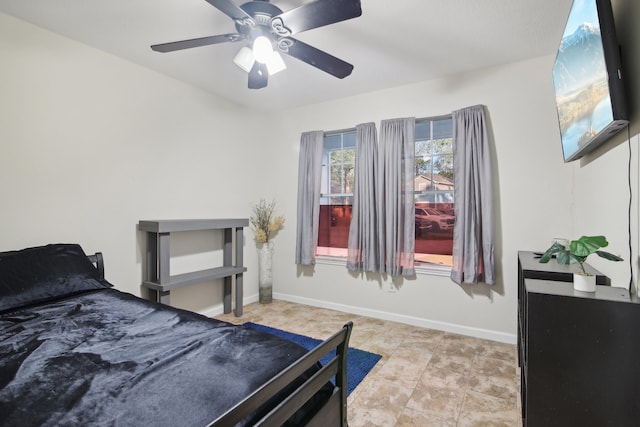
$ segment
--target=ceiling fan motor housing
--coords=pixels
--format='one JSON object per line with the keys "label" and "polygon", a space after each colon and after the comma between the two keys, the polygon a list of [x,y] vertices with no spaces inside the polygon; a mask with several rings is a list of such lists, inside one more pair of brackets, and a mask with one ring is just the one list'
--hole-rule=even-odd
{"label": "ceiling fan motor housing", "polygon": [[282,10],[276,6],[266,1],[251,1],[240,6],[240,8],[253,18],[255,25],[249,25],[244,21],[236,21],[236,28],[238,32],[245,35],[252,40],[261,35],[266,36],[273,40],[273,34],[270,23],[272,18],[282,13]]}

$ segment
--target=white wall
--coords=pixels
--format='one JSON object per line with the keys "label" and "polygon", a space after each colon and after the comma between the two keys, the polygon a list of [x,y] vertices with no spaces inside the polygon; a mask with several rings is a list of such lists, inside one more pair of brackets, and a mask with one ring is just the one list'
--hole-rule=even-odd
{"label": "white wall", "polygon": [[396,290],[390,282],[379,277],[352,277],[343,266],[317,265],[314,269],[298,269],[294,264],[296,167],[278,169],[278,180],[282,183],[278,197],[291,224],[275,240],[275,288],[281,297],[300,301],[319,300],[325,305],[427,326],[433,326],[515,342],[517,287],[517,250],[545,250],[553,237],[565,234],[571,227],[571,200],[572,182],[571,169],[563,163],[551,82],[552,56],[392,89],[294,110],[283,115],[282,125],[284,134],[280,144],[284,163],[296,164],[300,132],[317,129],[328,131],[352,127],[359,123],[406,116],[422,117],[445,114],[459,108],[479,104],[486,104],[493,136],[497,223],[496,257],[499,282],[494,286],[458,286],[447,277],[420,275],[414,280],[402,280]]}
{"label": "white wall", "polygon": [[[617,33],[622,55],[622,67],[631,122],[630,129],[623,131],[592,154],[572,164],[575,186],[572,237],[576,238],[584,234],[603,234],[608,238],[610,246],[606,249],[623,257],[625,262],[614,263],[593,256],[587,261],[612,278],[612,285],[628,288],[631,275],[630,259],[633,266],[634,274],[633,289],[637,287],[638,252],[639,185],[638,168],[639,162],[638,145],[640,141],[640,54],[638,48],[640,44],[640,2],[632,0],[612,0]],[[631,162],[630,176],[632,197],[630,214],[628,211],[629,205],[628,163]],[[629,227],[631,234],[631,244],[632,254],[629,253]]]}
{"label": "white wall", "polygon": [[[142,272],[141,254],[145,244],[143,233],[136,231],[140,219],[248,217],[252,201],[264,194],[267,184],[255,175],[268,152],[265,144],[254,144],[256,131],[267,127],[262,116],[172,79],[4,15],[0,14],[0,202],[0,250],[10,250],[55,242],[78,242],[87,252],[102,251],[105,257],[107,278],[121,289],[139,295]],[[221,258],[219,238],[211,232],[204,237],[191,235],[177,237],[174,246],[176,274],[199,262],[209,267]],[[204,311],[221,302],[221,286],[197,285],[171,293],[176,305]],[[193,249],[185,240],[209,252],[213,261],[188,258]],[[247,275],[247,295],[257,293],[257,269],[251,268]],[[258,264],[255,251],[246,251],[247,264]]]}

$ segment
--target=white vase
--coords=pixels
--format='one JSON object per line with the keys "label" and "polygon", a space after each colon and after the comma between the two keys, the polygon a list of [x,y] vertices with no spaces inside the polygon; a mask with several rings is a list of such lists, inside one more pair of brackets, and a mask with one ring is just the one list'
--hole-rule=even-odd
{"label": "white vase", "polygon": [[272,267],[273,242],[268,242],[263,244],[259,251],[259,303],[264,304],[272,303],[272,286],[273,282]]}
{"label": "white vase", "polygon": [[573,278],[574,289],[579,291],[586,292],[596,292],[596,275],[586,275],[582,274],[574,273]]}

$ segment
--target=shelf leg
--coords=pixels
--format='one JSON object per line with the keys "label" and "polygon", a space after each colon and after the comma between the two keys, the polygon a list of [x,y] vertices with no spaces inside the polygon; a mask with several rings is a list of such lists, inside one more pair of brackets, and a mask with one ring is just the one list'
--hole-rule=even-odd
{"label": "shelf leg", "polygon": [[[242,316],[243,312],[243,275],[244,274],[240,273],[235,276],[236,307],[235,313],[236,317]],[[239,227],[235,229],[236,233],[236,237],[235,242],[236,242],[235,251],[236,261],[236,266],[241,267],[243,266],[243,227]]]}
{"label": "shelf leg", "polygon": [[236,282],[236,301],[235,316],[238,317],[242,316],[243,312],[243,273],[238,273],[235,278]]}
{"label": "shelf leg", "polygon": [[232,282],[231,284],[232,278],[230,277],[225,277],[223,280],[223,289],[224,287],[223,294],[223,311],[226,315],[232,311],[232,297],[231,293],[232,287]]}
{"label": "shelf leg", "polygon": [[[232,266],[233,262],[232,258],[233,254],[233,229],[227,227],[224,231],[223,266]],[[224,277],[223,294],[223,310],[225,314],[232,312],[232,277]]]}
{"label": "shelf leg", "polygon": [[156,293],[160,294],[159,295],[159,302],[166,305],[170,305],[170,291],[160,291]]}
{"label": "shelf leg", "polygon": [[170,283],[170,233],[157,233],[157,245],[158,243],[157,251],[157,255],[159,259],[158,266],[158,280],[159,284],[164,285]]}

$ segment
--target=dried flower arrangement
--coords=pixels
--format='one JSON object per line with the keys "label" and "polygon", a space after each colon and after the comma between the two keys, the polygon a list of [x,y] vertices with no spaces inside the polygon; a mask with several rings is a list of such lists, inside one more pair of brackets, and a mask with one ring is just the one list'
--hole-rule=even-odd
{"label": "dried flower arrangement", "polygon": [[274,213],[276,202],[272,201],[268,203],[262,198],[260,202],[253,207],[253,214],[250,218],[250,222],[254,228],[255,234],[255,239],[257,243],[268,243],[274,233],[281,229],[283,226],[285,219],[283,215],[275,216]]}

